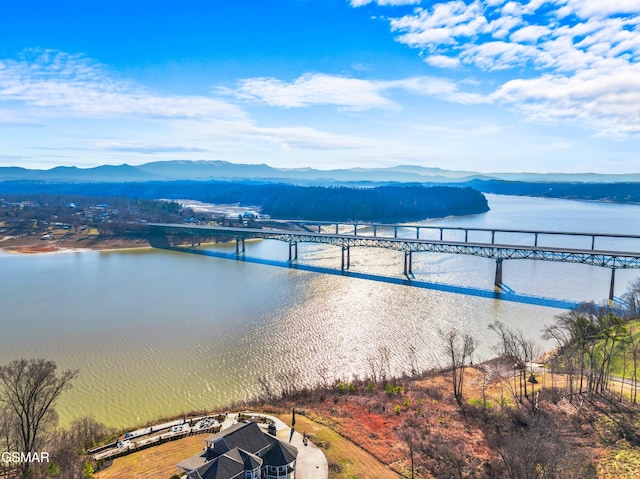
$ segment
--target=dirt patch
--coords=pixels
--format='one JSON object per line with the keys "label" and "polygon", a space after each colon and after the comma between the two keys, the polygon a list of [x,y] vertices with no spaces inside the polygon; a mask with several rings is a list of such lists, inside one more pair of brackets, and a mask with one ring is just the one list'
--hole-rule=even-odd
{"label": "dirt patch", "polygon": [[24,246],[9,248],[9,252],[10,251],[23,254],[29,254],[50,253],[55,252],[59,250],[59,248],[55,246],[50,245],[46,246],[38,246],[32,245],[30,246]]}

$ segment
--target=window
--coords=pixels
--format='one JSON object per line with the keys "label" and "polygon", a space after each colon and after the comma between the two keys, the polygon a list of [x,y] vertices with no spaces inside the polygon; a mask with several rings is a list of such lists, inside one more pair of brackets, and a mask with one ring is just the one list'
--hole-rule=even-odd
{"label": "window", "polygon": [[260,467],[257,468],[253,470],[251,470],[245,471],[245,479],[260,479]]}

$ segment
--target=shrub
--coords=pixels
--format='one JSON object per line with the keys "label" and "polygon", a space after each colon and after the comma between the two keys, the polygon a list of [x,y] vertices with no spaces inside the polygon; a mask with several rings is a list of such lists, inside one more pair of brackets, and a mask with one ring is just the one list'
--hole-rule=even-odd
{"label": "shrub", "polygon": [[389,383],[386,383],[385,388],[385,393],[389,396],[393,396],[399,394],[402,390],[402,386],[394,386]]}

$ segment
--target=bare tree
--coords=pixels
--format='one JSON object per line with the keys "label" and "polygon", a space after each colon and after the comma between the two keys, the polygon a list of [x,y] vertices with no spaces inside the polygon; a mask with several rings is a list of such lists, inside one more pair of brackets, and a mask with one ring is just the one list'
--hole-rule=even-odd
{"label": "bare tree", "polygon": [[633,404],[637,404],[638,377],[640,358],[640,338],[636,338],[632,335],[630,335],[631,348],[632,368],[632,400]]}
{"label": "bare tree", "polygon": [[503,356],[510,360],[513,364],[513,366],[519,373],[514,376],[514,390],[516,399],[521,402],[523,398],[527,398],[531,403],[532,407],[535,407],[535,402],[533,394],[529,394],[527,383],[534,383],[532,362],[538,351],[535,341],[526,338],[523,332],[519,330],[513,330],[508,327],[499,321],[490,324],[489,328],[495,332],[499,337],[499,341],[496,350]]}
{"label": "bare tree", "polygon": [[558,432],[552,418],[541,414],[530,415],[521,410],[512,413],[503,430],[499,432],[489,440],[501,459],[502,470],[499,476],[510,479],[553,479],[557,478],[570,479],[574,478],[587,479],[595,479],[597,475],[595,469],[589,460],[574,451]]}
{"label": "bare tree", "polygon": [[297,366],[295,366],[287,370],[276,373],[276,379],[281,389],[281,397],[294,397],[300,390],[300,383],[301,373]]}
{"label": "bare tree", "polygon": [[376,350],[376,352],[368,354],[366,360],[368,364],[372,380],[375,384],[380,381],[384,381],[391,376],[390,361],[390,349],[386,346],[379,346]]}
{"label": "bare tree", "polygon": [[[68,479],[87,478],[83,470],[86,466],[86,456],[87,450],[94,447],[108,438],[114,436],[116,432],[90,417],[83,417],[73,421],[68,429],[58,429],[53,437],[48,443],[47,447],[50,452],[50,459],[47,477],[54,477],[58,479]],[[57,473],[52,473],[52,469],[58,469]]]}
{"label": "bare tree", "polygon": [[455,398],[459,406],[463,406],[462,394],[464,375],[464,367],[470,360],[476,348],[475,342],[472,336],[468,333],[461,333],[454,328],[446,330],[440,330],[439,334],[445,343],[446,352],[450,360],[454,398]]}
{"label": "bare tree", "polygon": [[414,431],[410,428],[405,428],[400,435],[401,440],[405,443],[409,451],[409,456],[411,472],[411,479],[415,479],[415,464],[416,440]]}
{"label": "bare tree", "polygon": [[636,318],[640,317],[640,278],[637,278],[632,284],[622,298],[626,300],[628,305],[630,318]]}
{"label": "bare tree", "polygon": [[[16,442],[17,425],[15,419],[6,405],[0,405],[0,451],[16,451],[18,446]],[[5,462],[0,460],[0,477],[6,478],[15,477],[16,469],[14,464]]]}
{"label": "bare tree", "polygon": [[257,378],[258,383],[259,383],[262,395],[267,401],[271,401],[276,398],[276,396],[273,390],[273,387],[266,374]]}
{"label": "bare tree", "polygon": [[419,365],[417,357],[417,347],[413,344],[409,344],[407,348],[408,361],[410,366],[410,372],[411,376],[416,376],[419,372]]}
{"label": "bare tree", "polygon": [[[0,383],[3,387],[0,397],[1,401],[6,404],[17,422],[18,428],[18,443],[24,453],[36,452],[39,439],[45,427],[47,416],[53,411],[52,406],[63,391],[71,387],[71,382],[77,375],[77,371],[67,370],[58,377],[56,373],[56,366],[54,362],[41,359],[21,359],[13,361],[5,366],[0,366]],[[26,461],[22,465],[21,477],[25,479],[29,476],[30,463]]]}
{"label": "bare tree", "polygon": [[326,392],[329,388],[329,370],[325,363],[321,363],[317,366],[316,370],[318,375],[322,381],[322,383],[323,391]]}

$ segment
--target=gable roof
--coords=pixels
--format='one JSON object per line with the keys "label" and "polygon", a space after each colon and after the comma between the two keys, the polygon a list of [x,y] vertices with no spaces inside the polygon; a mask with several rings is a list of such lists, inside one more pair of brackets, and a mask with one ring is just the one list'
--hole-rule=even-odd
{"label": "gable roof", "polygon": [[254,454],[270,446],[270,442],[267,436],[263,433],[258,424],[254,422],[248,423],[238,423],[205,439],[207,443],[214,443],[223,440],[229,450],[239,448]]}
{"label": "gable roof", "polygon": [[284,443],[272,437],[272,445],[270,449],[264,457],[264,462],[269,465],[274,466],[284,466],[293,462],[297,457],[297,448],[289,444]]}
{"label": "gable roof", "polygon": [[252,470],[258,467],[262,466],[263,461],[260,457],[238,448],[235,448],[225,454],[225,455],[235,460],[243,463],[245,470]]}
{"label": "gable roof", "polygon": [[202,479],[230,479],[240,475],[244,475],[245,469],[242,461],[238,461],[233,458],[226,455],[222,455],[198,468],[196,471],[197,475],[196,477]]}

